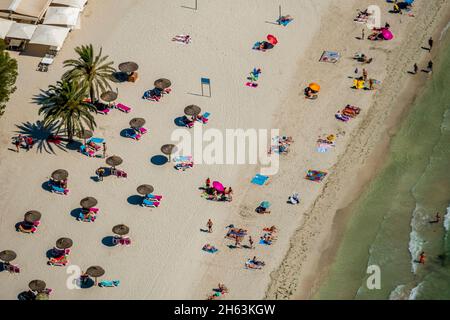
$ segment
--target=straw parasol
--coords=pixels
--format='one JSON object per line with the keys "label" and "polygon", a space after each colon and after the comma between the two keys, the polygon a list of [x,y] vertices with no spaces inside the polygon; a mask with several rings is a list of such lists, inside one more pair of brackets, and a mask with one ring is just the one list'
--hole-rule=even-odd
{"label": "straw parasol", "polygon": [[28,222],[29,223],[33,223],[40,220],[41,218],[41,213],[35,210],[30,210],[32,211],[28,211],[24,216],[24,221]]}
{"label": "straw parasol", "polygon": [[67,171],[63,169],[59,169],[55,171],[54,171],[51,176],[53,180],[58,181],[62,181],[67,179],[69,175],[68,171]]}
{"label": "straw parasol", "polygon": [[163,90],[170,87],[172,85],[170,80],[164,78],[160,78],[162,79],[159,79],[154,82],[154,86],[159,89]]}
{"label": "straw parasol", "polygon": [[98,202],[95,198],[91,197],[87,197],[83,199],[80,202],[81,207],[85,209],[89,209],[95,206]]}
{"label": "straw parasol", "polygon": [[146,122],[146,120],[142,118],[133,118],[129,123],[131,128],[138,129],[144,126]]}
{"label": "straw parasol", "polygon": [[97,286],[97,278],[102,276],[105,274],[105,270],[102,267],[98,266],[91,266],[86,270],[86,274],[90,276],[95,278],[95,283]]}
{"label": "straw parasol", "polygon": [[177,147],[175,145],[171,144],[166,144],[161,147],[161,152],[169,157],[169,161],[171,161],[171,154],[172,154],[177,151]]}
{"label": "straw parasol", "polygon": [[128,73],[132,73],[138,70],[139,67],[137,63],[133,62],[126,62],[119,64],[119,69],[121,72]]}
{"label": "straw parasol", "polygon": [[100,97],[102,100],[109,103],[115,101],[118,97],[118,93],[113,91],[105,91],[107,92],[103,92]]}
{"label": "straw parasol", "polygon": [[106,163],[114,168],[114,167],[119,165],[123,163],[123,159],[121,157],[117,156],[113,155],[115,156],[108,157],[106,160]]}
{"label": "straw parasol", "polygon": [[40,280],[34,280],[30,282],[29,283],[28,285],[31,290],[34,291],[40,292],[45,290],[46,288],[46,283],[44,281]]}
{"label": "straw parasol", "polygon": [[189,116],[196,116],[200,114],[201,112],[201,108],[199,106],[195,105],[188,105],[184,110],[185,114]]}
{"label": "straw parasol", "polygon": [[145,196],[146,195],[153,193],[154,189],[154,187],[150,185],[144,184],[145,185],[141,185],[137,188],[137,192],[140,194]]}
{"label": "straw parasol", "polygon": [[114,233],[118,235],[123,236],[128,234],[130,230],[129,227],[123,224],[118,225],[114,226],[112,230],[113,232]]}
{"label": "straw parasol", "polygon": [[0,260],[1,260],[8,263],[16,259],[17,255],[14,251],[10,250],[5,250],[1,252],[0,253]]}
{"label": "straw parasol", "polygon": [[56,241],[56,247],[59,249],[67,249],[73,246],[73,241],[69,238],[61,238]]}

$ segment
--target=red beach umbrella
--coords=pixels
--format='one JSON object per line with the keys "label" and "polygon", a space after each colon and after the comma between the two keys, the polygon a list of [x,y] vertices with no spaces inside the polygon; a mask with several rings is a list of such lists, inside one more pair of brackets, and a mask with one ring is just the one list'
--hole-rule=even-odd
{"label": "red beach umbrella", "polygon": [[268,42],[272,44],[272,45],[276,45],[278,42],[277,38],[274,36],[270,34],[267,37]]}

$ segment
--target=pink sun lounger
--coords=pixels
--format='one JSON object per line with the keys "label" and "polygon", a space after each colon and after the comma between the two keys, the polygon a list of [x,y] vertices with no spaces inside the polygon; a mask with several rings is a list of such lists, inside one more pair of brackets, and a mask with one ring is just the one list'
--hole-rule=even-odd
{"label": "pink sun lounger", "polygon": [[115,106],[118,110],[119,110],[123,112],[128,113],[132,110],[131,108],[121,103],[120,103]]}

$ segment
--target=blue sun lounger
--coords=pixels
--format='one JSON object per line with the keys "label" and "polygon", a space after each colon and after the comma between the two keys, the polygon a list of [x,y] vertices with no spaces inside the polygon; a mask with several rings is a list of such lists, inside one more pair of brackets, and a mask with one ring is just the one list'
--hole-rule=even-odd
{"label": "blue sun lounger", "polygon": [[102,138],[96,138],[94,137],[90,139],[86,142],[88,143],[92,142],[96,144],[101,144],[106,140]]}
{"label": "blue sun lounger", "polygon": [[264,176],[264,175],[257,174],[251,181],[251,183],[258,185],[264,185],[269,178],[268,176]]}

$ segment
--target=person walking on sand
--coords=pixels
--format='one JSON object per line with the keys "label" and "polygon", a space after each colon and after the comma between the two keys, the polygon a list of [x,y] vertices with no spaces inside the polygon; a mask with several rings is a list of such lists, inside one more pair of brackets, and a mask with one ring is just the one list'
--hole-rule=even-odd
{"label": "person walking on sand", "polygon": [[429,49],[430,53],[431,52],[434,42],[434,41],[431,36],[428,41]]}
{"label": "person walking on sand", "polygon": [[425,257],[425,253],[426,252],[422,251],[419,257],[418,263],[423,264],[425,264],[426,256]]}
{"label": "person walking on sand", "polygon": [[368,73],[366,69],[364,67],[363,70],[363,77],[364,81],[367,81]]}
{"label": "person walking on sand", "polygon": [[20,134],[16,139],[15,138],[14,144],[16,148],[16,152],[18,153],[20,152],[20,148],[21,140],[22,138]]}
{"label": "person walking on sand", "polygon": [[208,177],[205,182],[205,185],[207,189],[210,188],[211,184],[211,181],[209,177]]}
{"label": "person walking on sand", "polygon": [[436,223],[439,223],[441,219],[440,214],[441,213],[437,212],[435,218],[436,219],[428,222],[432,224]]}
{"label": "person walking on sand", "polygon": [[208,219],[207,225],[208,231],[208,233],[212,233],[212,231],[213,223],[211,219]]}
{"label": "person walking on sand", "polygon": [[104,173],[105,173],[105,169],[103,168],[99,168],[97,171],[98,179],[99,181],[103,181]]}
{"label": "person walking on sand", "polygon": [[248,242],[249,240],[250,249],[254,249],[254,242],[251,236],[249,236]]}
{"label": "person walking on sand", "polygon": [[107,151],[106,143],[104,142],[102,143],[103,147],[103,158],[106,158],[106,149]]}
{"label": "person walking on sand", "polygon": [[427,71],[428,73],[432,73],[433,69],[433,63],[431,59],[428,63],[427,67]]}

